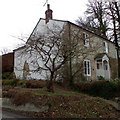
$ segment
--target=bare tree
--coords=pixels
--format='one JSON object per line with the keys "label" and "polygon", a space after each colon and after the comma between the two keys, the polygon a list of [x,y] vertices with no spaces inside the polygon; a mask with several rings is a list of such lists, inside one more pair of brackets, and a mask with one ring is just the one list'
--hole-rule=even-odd
{"label": "bare tree", "polygon": [[108,7],[109,11],[108,13],[111,18],[112,24],[111,32],[112,30],[111,39],[112,37],[116,46],[117,53],[118,63],[118,77],[120,77],[120,61],[119,52],[120,51],[119,48],[120,43],[119,45],[120,39],[120,9],[119,11],[120,3],[118,2],[117,2],[114,0],[113,2],[109,2],[109,3]]}
{"label": "bare tree", "polygon": [[106,13],[106,2],[102,0],[89,0],[89,3],[87,5],[88,8],[87,9],[85,12],[86,16],[87,17],[83,18],[80,17],[77,21],[78,24],[81,25],[86,28],[92,31],[93,31],[98,34],[105,38],[107,38],[107,32],[109,29],[109,25],[108,27],[109,23],[109,17]]}
{"label": "bare tree", "polygon": [[[69,35],[70,39],[68,41],[67,46],[68,44],[69,54],[68,59],[65,64],[63,68],[63,70],[61,74],[62,74],[65,81],[67,85],[70,85],[68,86],[72,87],[75,81],[79,81],[81,77],[81,81],[82,79],[86,79],[86,77],[84,77],[84,72],[83,61],[86,59],[90,59],[91,57],[89,56],[93,56],[93,57],[98,53],[99,53],[101,48],[103,48],[103,46],[102,42],[96,43],[98,42],[95,42],[93,38],[94,34],[93,34],[89,32],[85,32],[87,33],[82,32],[81,29],[78,28],[72,29],[71,25],[69,31]],[[86,34],[86,37],[84,37],[84,34]]]}
{"label": "bare tree", "polygon": [[119,51],[120,41],[120,2],[117,0],[110,1],[96,0],[98,1],[94,0],[90,0],[88,6],[88,7],[85,13],[86,13],[86,15],[85,19],[81,18],[80,17],[77,21],[77,23],[80,25],[85,28],[95,32],[96,33],[104,37],[105,38],[109,39],[109,40],[114,42],[116,46],[118,61],[118,74],[119,74],[118,76],[120,77],[120,62],[119,53],[120,49]]}
{"label": "bare tree", "polygon": [[7,48],[3,48],[2,50],[1,48],[1,54],[3,55],[8,53],[12,51],[11,50]]}
{"label": "bare tree", "polygon": [[[32,60],[31,64],[35,65],[37,66],[35,70],[33,71],[42,71],[40,70],[47,72],[50,77],[49,78],[48,84],[47,87],[49,92],[54,92],[53,86],[53,82],[55,81],[57,74],[57,72],[62,66],[66,61],[68,58],[67,52],[68,52],[66,48],[65,48],[66,46],[62,36],[62,30],[58,30],[60,29],[56,26],[56,31],[51,30],[48,28],[47,27],[48,31],[47,35],[40,35],[39,33],[35,33],[29,40],[27,44],[24,52],[26,51],[28,53],[33,57],[36,59]],[[43,63],[39,64],[39,62],[40,61]]]}
{"label": "bare tree", "polygon": [[[23,58],[25,54],[30,56],[26,59],[30,59],[30,63],[33,67],[34,68],[30,70],[27,62],[25,62],[28,71],[38,72],[42,74],[42,72],[46,73],[48,77],[48,81],[47,90],[50,92],[54,92],[53,82],[60,78],[57,77],[60,77],[60,71],[63,70],[62,73],[66,74],[68,78],[68,81],[69,85],[72,85],[74,79],[78,73],[83,73],[83,69],[82,65],[83,59],[87,58],[91,53],[92,55],[94,51],[95,53],[100,47],[101,49],[101,44],[97,44],[93,45],[94,41],[92,41],[93,34],[91,33],[87,33],[90,34],[86,36],[85,40],[84,41],[83,35],[80,28],[74,26],[74,27],[70,24],[68,24],[68,28],[64,29],[64,26],[62,29],[58,27],[60,26],[55,25],[53,30],[48,27],[47,26],[47,30],[45,34],[40,34],[39,32],[35,32],[31,35],[26,44],[24,49],[20,55],[20,59],[22,56]],[[89,44],[89,40],[91,39],[91,44]],[[85,42],[85,46],[83,45],[83,41]],[[77,60],[77,62],[75,63],[73,62]],[[28,75],[29,73],[27,72],[26,74]],[[64,73],[67,72],[68,72],[68,74]],[[67,71],[66,69],[67,66]]]}

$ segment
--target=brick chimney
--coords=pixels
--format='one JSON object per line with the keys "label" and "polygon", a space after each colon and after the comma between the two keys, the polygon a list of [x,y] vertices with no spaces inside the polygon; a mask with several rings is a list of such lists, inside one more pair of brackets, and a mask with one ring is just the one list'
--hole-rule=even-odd
{"label": "brick chimney", "polygon": [[52,20],[52,14],[53,12],[50,8],[50,4],[47,4],[47,11],[46,9],[45,13],[46,25],[48,23],[51,18]]}

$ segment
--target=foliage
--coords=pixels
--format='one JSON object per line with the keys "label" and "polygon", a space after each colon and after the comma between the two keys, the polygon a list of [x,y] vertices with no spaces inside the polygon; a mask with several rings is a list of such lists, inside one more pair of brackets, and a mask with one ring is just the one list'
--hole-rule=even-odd
{"label": "foliage", "polygon": [[2,79],[12,79],[14,77],[13,73],[9,72],[4,72],[6,73],[2,73]]}
{"label": "foliage", "polygon": [[10,85],[6,85],[2,86],[2,91],[7,91],[12,88]]}
{"label": "foliage", "polygon": [[2,81],[2,85],[8,85],[13,86],[17,86],[17,85],[19,81],[19,79],[13,79],[9,80],[4,80]]}
{"label": "foliage", "polygon": [[[72,91],[68,91],[69,96],[63,95],[61,90],[60,95],[51,95],[51,96],[47,94],[42,95],[35,98],[34,103],[37,107],[37,105],[44,106],[49,106],[49,108],[47,112],[46,113],[45,111],[46,115],[45,117],[56,118],[82,118],[96,118],[103,117],[107,118],[109,116],[110,118],[110,113],[111,109],[113,114],[114,113],[109,104],[106,104],[102,98],[91,97],[83,94],[74,92],[74,94],[70,94],[71,92]],[[56,94],[54,93],[48,93],[51,94]],[[75,97],[75,94],[79,94],[77,95]]]}
{"label": "foliage", "polygon": [[[119,26],[120,22],[119,17],[120,19],[119,6],[120,8],[120,3],[115,0],[113,2],[107,1],[91,0],[89,0],[87,6],[87,10],[86,8],[85,15],[87,15],[82,18],[80,16],[79,18],[76,22],[81,26],[98,34],[102,36],[111,40],[113,40],[115,36],[115,31],[117,35],[118,34],[119,34],[120,27]],[[116,36],[119,37],[119,36],[120,35]]]}
{"label": "foliage", "polygon": [[104,80],[106,79],[102,76],[98,76],[98,80]]}
{"label": "foliage", "polygon": [[[31,103],[35,105],[36,106],[49,106],[49,107],[48,111],[43,112],[39,112],[34,114],[34,112],[31,113],[27,112],[29,115],[39,118],[43,117],[55,118],[110,118],[115,117],[115,113],[116,113],[115,109],[112,108],[109,104],[105,103],[103,99],[98,97],[91,97],[87,95],[80,93],[68,90],[66,90],[62,87],[60,86],[61,88],[56,87],[55,89],[55,93],[48,92],[43,88],[36,89],[24,88],[18,88],[10,89],[6,95],[10,98],[12,99],[13,104],[17,105],[17,106],[21,105],[25,105],[27,103]],[[38,96],[33,96],[34,94],[38,94]],[[43,94],[40,94],[41,93]]]}
{"label": "foliage", "polygon": [[110,79],[110,81],[116,84],[118,84],[120,82],[120,78],[115,78],[117,79]]}
{"label": "foliage", "polygon": [[31,80],[27,81],[25,86],[28,88],[42,88],[46,86],[46,82],[41,80]]}
{"label": "foliage", "polygon": [[10,86],[14,85],[14,84],[13,80],[6,80],[2,82],[2,85],[10,85]]}
{"label": "foliage", "polygon": [[25,85],[27,81],[28,80],[19,80],[17,84],[18,86],[22,86],[25,87]]}
{"label": "foliage", "polygon": [[17,94],[17,90],[13,89],[10,89],[6,92],[3,91],[2,94],[2,96],[8,98],[15,98],[13,97]]}
{"label": "foliage", "polygon": [[32,96],[31,92],[18,92],[17,90],[17,95],[16,93],[12,99],[12,103],[16,105],[17,106],[22,105],[26,105],[24,104],[29,103],[32,98]]}
{"label": "foliage", "polygon": [[[49,81],[49,83],[47,87],[49,92],[54,92],[53,87],[53,82],[54,82],[56,78],[57,72],[62,66],[66,61],[68,57],[66,53],[68,50],[65,51],[66,46],[65,45],[65,41],[64,41],[62,36],[63,30],[60,26],[54,23],[54,24],[50,26],[46,26],[45,25],[46,33],[44,34],[40,32],[34,32],[29,39],[28,45],[27,46],[24,50],[24,53],[30,53],[29,56],[30,56],[29,59],[32,56],[34,56],[34,58],[31,62],[31,64],[34,68],[33,72],[40,72],[42,75],[42,72],[45,72],[47,77],[48,77]],[[38,56],[39,54],[39,58]],[[42,61],[42,65],[41,63]]]}
{"label": "foliage", "polygon": [[74,84],[74,89],[88,94],[93,96],[97,96],[102,97],[108,99],[114,97],[115,97],[115,95],[118,89],[117,90],[117,85],[111,82],[103,80],[104,81],[100,81],[86,82],[84,83],[82,82],[78,84]]}

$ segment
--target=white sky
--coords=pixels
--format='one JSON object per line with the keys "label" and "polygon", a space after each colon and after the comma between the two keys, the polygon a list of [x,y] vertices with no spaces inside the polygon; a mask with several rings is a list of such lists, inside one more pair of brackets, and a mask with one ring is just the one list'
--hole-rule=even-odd
{"label": "white sky", "polygon": [[[19,44],[23,42],[17,39],[18,35],[20,37],[25,36],[29,37],[29,36],[40,18],[44,18],[45,16],[46,5],[44,8],[43,6],[46,0],[1,0],[0,3],[0,49],[6,48],[12,50]],[[49,0],[50,7],[53,11],[53,17],[54,19],[67,20],[73,22],[80,16],[83,16],[86,9],[86,6],[87,0]],[[11,36],[15,36],[17,38],[15,38]]]}

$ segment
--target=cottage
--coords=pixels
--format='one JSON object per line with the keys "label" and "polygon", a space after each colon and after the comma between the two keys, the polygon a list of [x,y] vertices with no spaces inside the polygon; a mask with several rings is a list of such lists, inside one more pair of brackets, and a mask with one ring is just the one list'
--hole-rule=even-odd
{"label": "cottage", "polygon": [[[50,9],[50,5],[48,3],[47,9],[45,13],[45,19],[41,18],[40,19],[34,29],[26,43],[26,45],[22,47],[15,50],[14,51],[14,72],[17,78],[23,79],[41,79],[45,80],[49,76],[49,72],[46,70],[42,70],[37,68],[37,64],[44,66],[42,60],[39,59],[40,58],[39,54],[35,51],[31,52],[29,46],[33,44],[34,45],[38,39],[37,37],[44,37],[47,41],[51,35],[52,34],[56,34],[54,33],[59,32],[59,34],[63,38],[59,40],[64,40],[66,44],[66,48],[69,48],[72,52],[72,50],[75,44],[74,56],[71,55],[67,61],[62,67],[61,72],[59,70],[60,75],[63,75],[63,77],[68,76],[71,74],[73,76],[75,75],[77,79],[83,78],[83,77],[88,80],[94,80],[100,77],[102,77],[106,79],[115,78],[118,76],[117,69],[118,64],[117,62],[117,58],[116,49],[114,43],[88,30],[68,21],[60,20],[53,19],[52,13],[54,12]],[[37,58],[39,63],[35,63],[35,62]],[[35,47],[31,47],[32,51]],[[26,51],[26,48],[28,48],[28,51]]]}
{"label": "cottage", "polygon": [[14,53],[12,52],[10,53],[9,53],[2,55],[2,73],[8,72],[12,73],[14,68]]}

